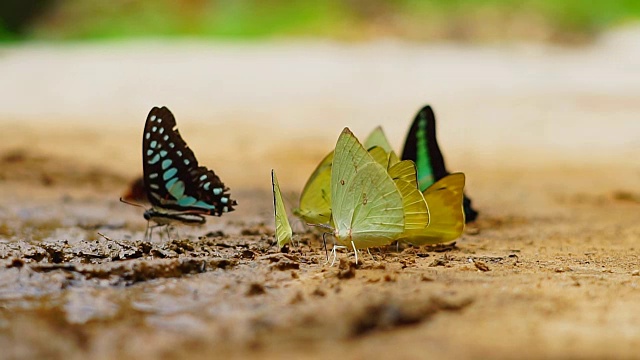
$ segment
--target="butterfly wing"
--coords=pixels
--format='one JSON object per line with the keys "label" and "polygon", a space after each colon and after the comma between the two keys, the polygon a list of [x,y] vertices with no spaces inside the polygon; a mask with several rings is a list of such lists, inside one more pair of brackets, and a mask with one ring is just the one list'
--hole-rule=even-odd
{"label": "butterfly wing", "polygon": [[420,231],[426,228],[429,224],[430,219],[429,208],[422,193],[417,187],[416,172],[415,164],[409,160],[403,160],[390,168],[388,172],[390,176],[394,181],[403,198],[403,206],[405,214],[405,226],[403,236],[415,231]]}
{"label": "butterfly wing", "polygon": [[290,242],[292,238],[292,229],[288,220],[286,210],[276,175],[273,168],[271,173],[272,179],[272,186],[274,201],[275,229],[275,237],[279,247],[281,248]]}
{"label": "butterfly wing", "polygon": [[375,161],[376,162],[385,168],[388,166],[389,158],[389,153],[388,153],[382,148],[378,146],[372,146],[374,147],[368,148],[368,151]]}
{"label": "butterfly wing", "polygon": [[293,213],[308,223],[313,224],[322,224],[329,225],[331,217],[331,193],[330,189],[331,175],[331,168],[334,155],[332,150],[321,162],[314,171],[305,185],[300,198],[300,205],[298,209],[294,209]]}
{"label": "butterfly wing", "polygon": [[397,155],[394,151],[391,151],[389,154],[389,159],[387,167],[388,169],[399,162],[400,162],[400,160]]}
{"label": "butterfly wing", "polygon": [[[446,168],[442,153],[437,142],[436,132],[435,115],[431,107],[427,105],[420,110],[416,116],[412,124],[406,139],[402,155],[402,160],[413,160],[417,167],[419,188],[424,191],[436,181],[441,179],[449,174]],[[466,222],[474,221],[479,213],[471,207],[471,200],[464,195],[464,207]]]}
{"label": "butterfly wing", "polygon": [[[294,215],[299,217],[309,224],[318,224],[329,225],[331,220],[331,174],[332,164],[334,157],[334,152],[332,151],[321,161],[307,181],[301,194],[299,208],[293,210]],[[388,162],[388,154],[380,147],[375,146],[370,149],[370,152],[377,162],[384,163]]]}
{"label": "butterfly wing", "polygon": [[368,150],[375,146],[382,148],[386,153],[392,152],[392,147],[389,142],[384,132],[380,126],[378,126],[369,134],[364,143],[364,148]]}
{"label": "butterfly wing", "polygon": [[457,239],[463,232],[465,223],[464,212],[462,206],[463,192],[465,181],[465,175],[462,173],[453,173],[436,182],[423,193],[425,200],[429,204],[430,218],[430,224],[423,230],[409,233],[407,237],[403,236],[403,240],[415,245],[422,245],[442,243]]}
{"label": "butterfly wing", "polygon": [[230,199],[228,189],[215,173],[203,166],[199,166],[194,154],[180,135],[173,114],[165,107],[160,108],[154,107],[148,115],[143,135],[143,177],[148,199],[156,211],[167,211],[220,216],[223,212],[233,211],[237,201]]}
{"label": "butterfly wing", "polygon": [[345,128],[340,136],[336,145],[331,177],[332,215],[337,241],[343,245],[350,246],[352,241],[357,248],[362,248],[386,245],[393,241],[404,231],[404,214],[402,197],[395,184],[384,167],[377,163],[359,142],[349,129]]}

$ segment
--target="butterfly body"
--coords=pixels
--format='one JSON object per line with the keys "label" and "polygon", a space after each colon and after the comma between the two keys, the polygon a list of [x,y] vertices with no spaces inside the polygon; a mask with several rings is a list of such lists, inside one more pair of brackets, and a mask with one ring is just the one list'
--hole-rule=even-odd
{"label": "butterfly body", "polygon": [[235,210],[232,207],[238,203],[229,197],[228,189],[216,174],[211,170],[203,166],[199,166],[194,154],[180,135],[173,114],[165,107],[160,108],[154,107],[147,117],[143,137],[143,176],[147,197],[152,206],[144,215],[146,219],[151,220],[160,225],[168,224],[177,222],[187,224],[202,224],[206,221],[203,215],[220,216],[224,213]]}
{"label": "butterfly body", "polygon": [[156,211],[156,210],[152,208],[145,211],[143,216],[147,220],[152,221],[159,225],[170,225],[178,223],[180,224],[195,225],[200,225],[206,223],[206,219],[202,216],[197,214],[188,214],[176,212],[177,213]]}

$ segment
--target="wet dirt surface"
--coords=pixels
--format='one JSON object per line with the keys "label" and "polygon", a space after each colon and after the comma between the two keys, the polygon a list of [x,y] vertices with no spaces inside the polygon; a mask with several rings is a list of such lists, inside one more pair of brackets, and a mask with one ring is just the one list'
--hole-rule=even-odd
{"label": "wet dirt surface", "polygon": [[[521,178],[502,168],[477,177],[472,195],[483,214],[455,244],[421,248],[391,246],[359,254],[362,262],[355,265],[353,254],[339,253],[335,265],[327,264],[320,237],[294,221],[299,243],[281,254],[273,244],[270,194],[265,191],[235,191],[239,204],[252,204],[199,228],[156,229],[150,241],[143,240],[146,225],[140,209],[117,201],[131,180],[77,162],[73,177],[87,180],[69,186],[63,175],[48,171],[61,159],[11,153],[3,156],[0,257],[0,344],[7,358],[209,358],[213,355],[242,358],[322,357],[335,356],[350,358],[395,356],[410,357],[508,358],[633,356],[638,345],[640,280],[637,241],[640,235],[638,194],[604,175],[608,171],[543,169]],[[639,173],[618,169],[616,173],[640,183]],[[559,179],[571,183],[571,187],[553,186]],[[22,179],[11,178],[17,172],[31,175]],[[106,175],[96,180],[90,175],[97,171]],[[55,179],[43,187],[42,176]]]}

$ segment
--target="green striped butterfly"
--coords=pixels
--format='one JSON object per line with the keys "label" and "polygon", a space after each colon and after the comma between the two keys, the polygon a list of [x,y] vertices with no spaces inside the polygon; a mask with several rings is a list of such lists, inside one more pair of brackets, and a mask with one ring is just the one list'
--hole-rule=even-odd
{"label": "green striped butterfly", "polygon": [[[422,192],[426,191],[431,185],[440,180],[449,174],[445,166],[444,159],[437,142],[436,133],[435,115],[431,107],[427,105],[420,110],[416,116],[412,124],[406,139],[402,156],[402,160],[412,160],[416,163],[418,175],[418,183]],[[471,205],[471,200],[463,194],[463,205],[465,217],[465,222],[472,222],[477,218],[478,212]]]}

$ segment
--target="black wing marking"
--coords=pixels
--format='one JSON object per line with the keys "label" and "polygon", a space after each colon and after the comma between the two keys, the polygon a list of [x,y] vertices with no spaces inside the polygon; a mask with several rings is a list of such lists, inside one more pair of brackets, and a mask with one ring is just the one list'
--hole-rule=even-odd
{"label": "black wing marking", "polygon": [[215,173],[203,166],[199,166],[194,154],[180,135],[173,114],[165,107],[160,108],[154,107],[147,116],[143,136],[143,161],[144,183],[147,192],[147,196],[154,208],[199,214],[220,216],[224,212],[232,211],[236,201],[229,198],[228,189]]}
{"label": "black wing marking", "polygon": [[429,160],[434,177],[434,182],[449,174],[446,168],[443,156],[437,142],[436,132],[435,115],[431,107],[426,104],[418,113],[415,117],[406,139],[402,155],[402,159],[416,161],[417,151],[417,134],[420,120],[426,119],[426,142],[429,154]]}

